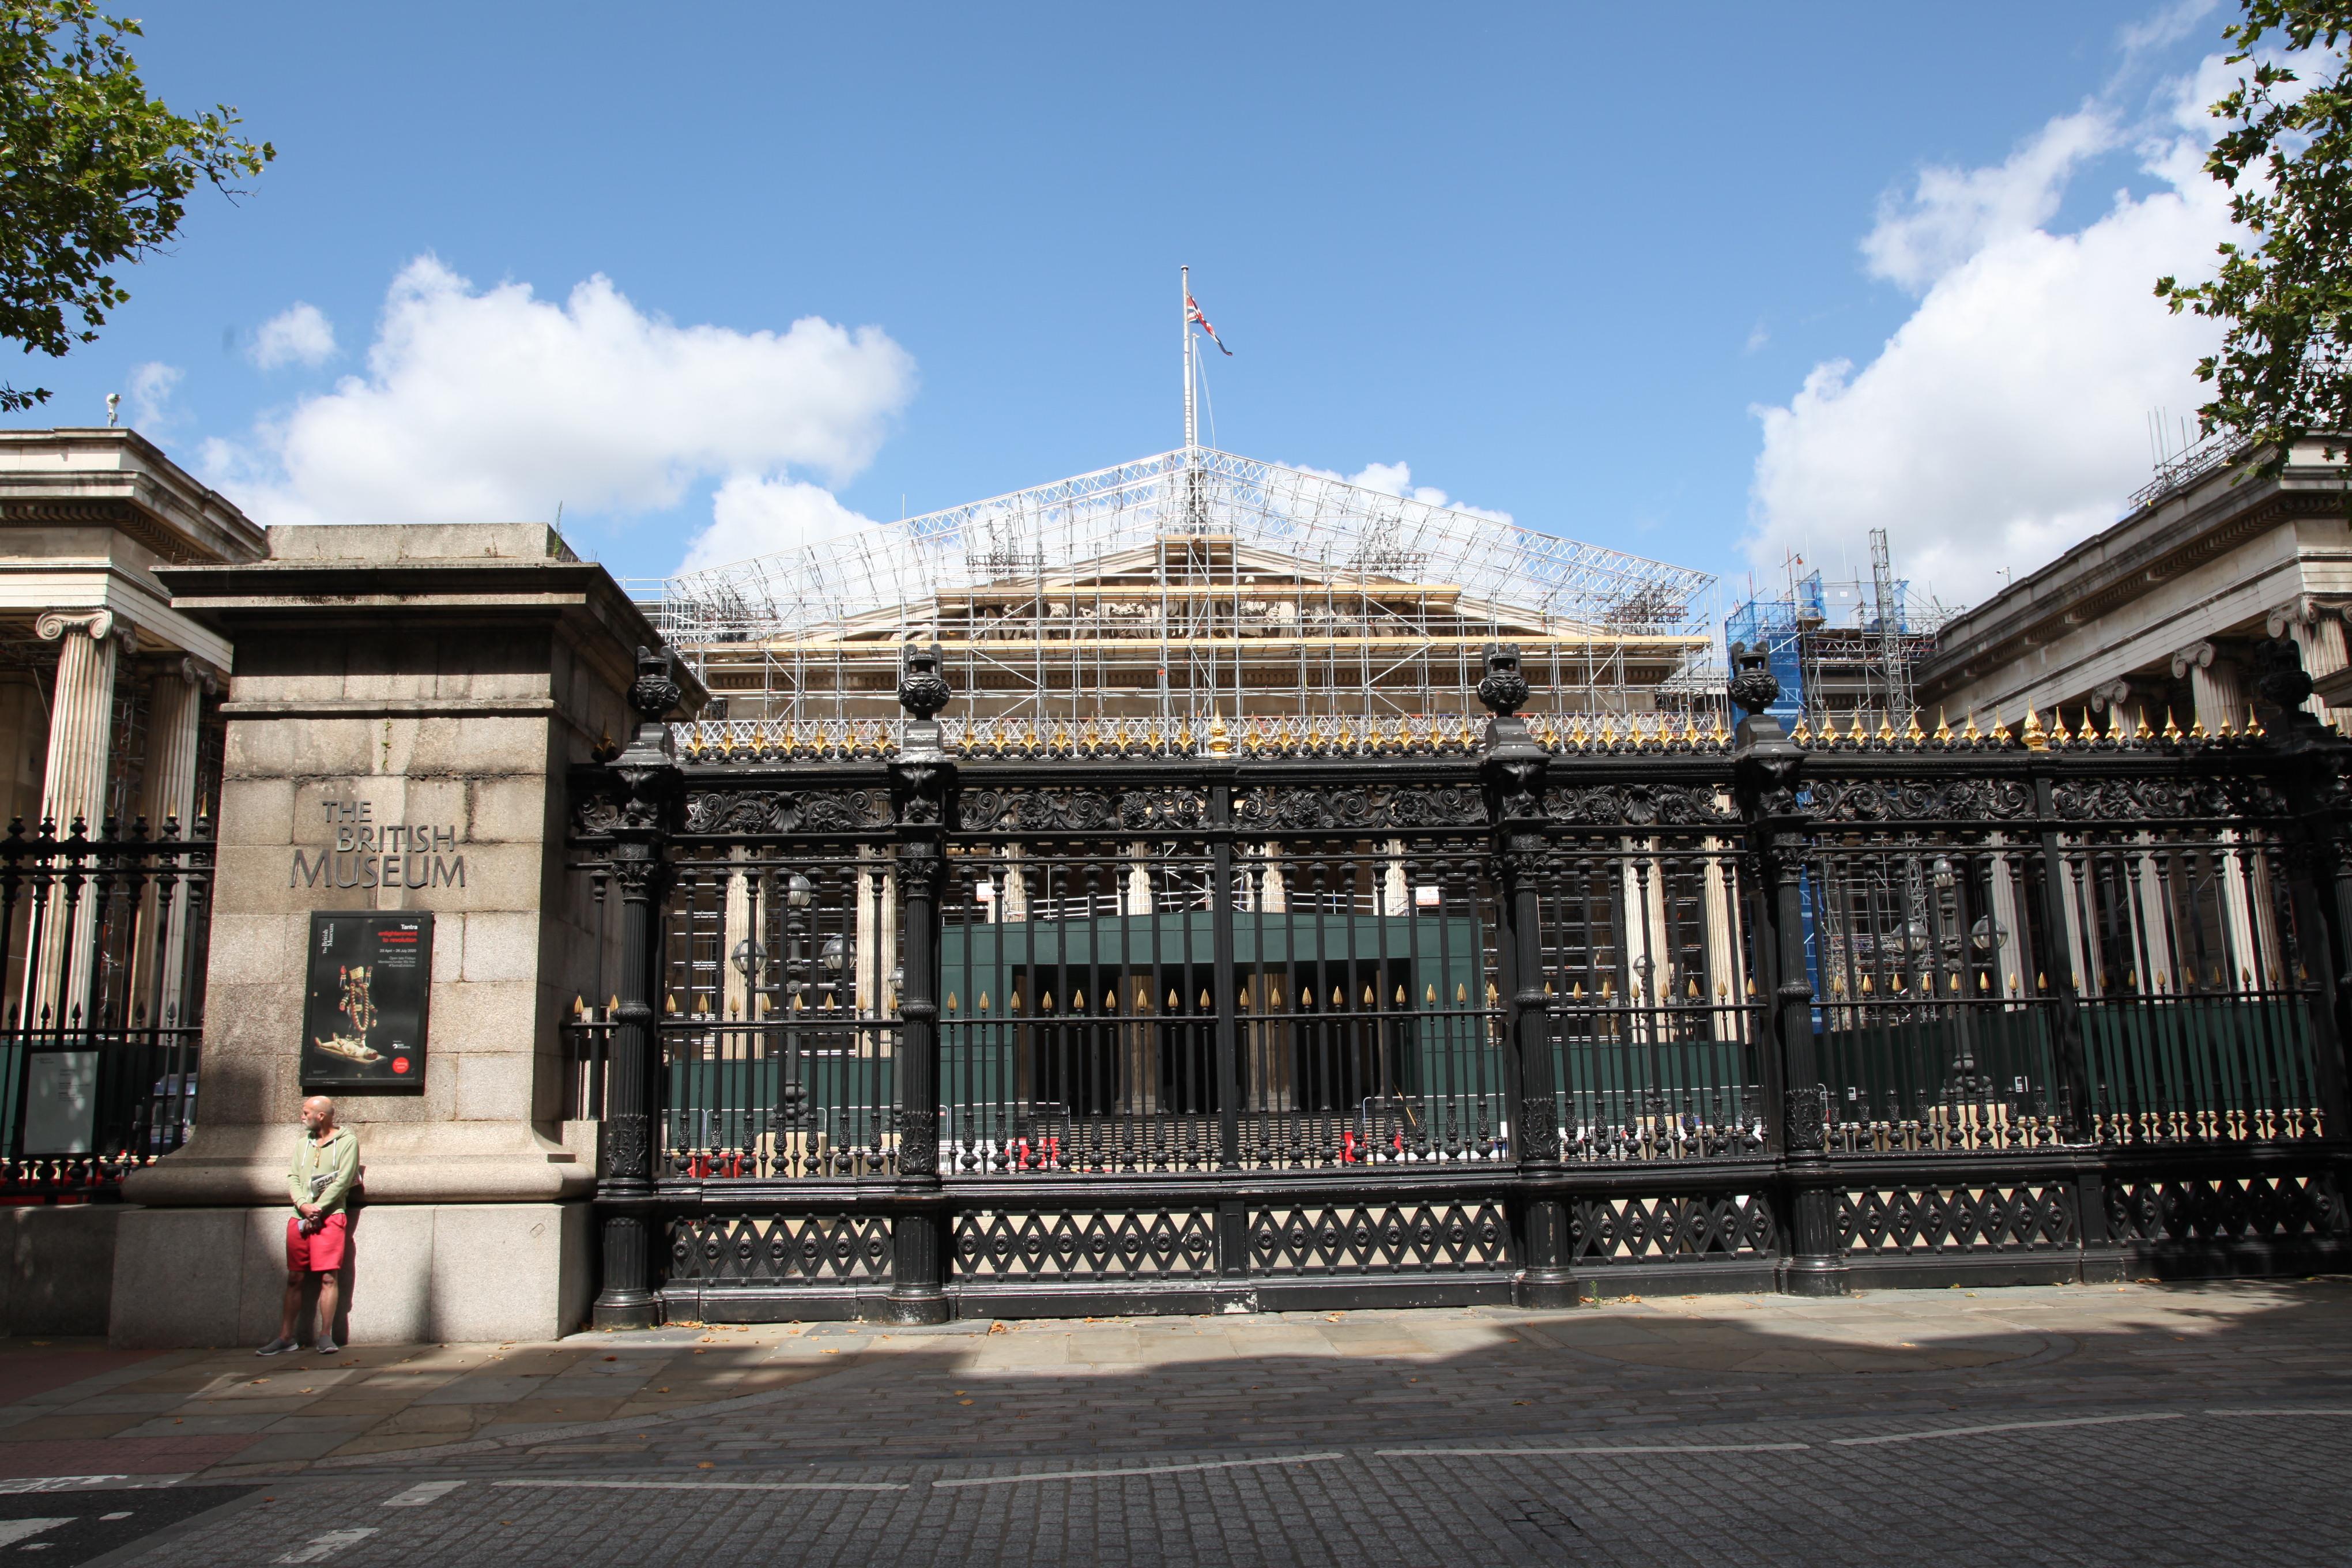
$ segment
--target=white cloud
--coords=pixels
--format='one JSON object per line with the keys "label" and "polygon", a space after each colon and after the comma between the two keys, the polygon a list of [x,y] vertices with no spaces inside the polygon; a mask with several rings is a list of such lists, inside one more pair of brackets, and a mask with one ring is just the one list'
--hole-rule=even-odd
{"label": "white cloud", "polygon": [[559,304],[514,281],[478,289],[427,255],[405,267],[391,287],[366,371],[258,426],[247,442],[207,444],[206,471],[261,521],[484,521],[551,517],[560,500],[570,515],[668,509],[698,479],[778,479],[787,468],[810,469],[838,484],[867,464],[916,383],[912,359],[879,328],[847,329],[811,316],[780,332],[675,324],[640,310],[602,275],[583,281]]}
{"label": "white cloud", "polygon": [[2214,11],[2220,0],[2175,0],[2141,21],[2125,26],[2118,34],[2118,44],[2126,58],[2126,67],[2148,53],[2182,41]]}
{"label": "white cloud", "polygon": [[2142,130],[2138,154],[2156,188],[2142,196],[2119,192],[2105,211],[2071,233],[2047,228],[2070,175],[2103,145],[2122,145],[2123,132],[2095,109],[2059,117],[1994,169],[1929,171],[1908,204],[1885,213],[1862,247],[1871,270],[1920,292],[1917,308],[1864,367],[1842,360],[1817,364],[1786,406],[1759,409],[1764,438],[1753,476],[1750,562],[1775,580],[1790,550],[1821,564],[1865,561],[1868,529],[1888,529],[1898,572],[1948,601],[1975,601],[1999,587],[1999,569],[2030,570],[2115,521],[2150,469],[2147,417],[2151,409],[2190,410],[2204,399],[2192,367],[2220,339],[2216,323],[2171,314],[2151,291],[2158,274],[2202,275],[2230,228],[2224,193],[2201,169],[2218,60],[2180,86],[2168,123]]}
{"label": "white cloud", "polygon": [[334,353],[336,345],[331,323],[319,309],[299,300],[262,325],[248,353],[256,366],[268,371],[291,363],[314,367],[322,363]]}
{"label": "white cloud", "polygon": [[180,368],[158,362],[146,362],[132,366],[127,383],[130,425],[152,436],[170,427],[178,418],[170,403],[184,374]]}
{"label": "white cloud", "polygon": [[1280,465],[1400,499],[1411,500],[1507,523],[1513,521],[1511,514],[1449,500],[1444,491],[1434,487],[1412,485],[1409,464],[1372,462],[1353,475],[1343,475],[1336,471],[1298,464]]}
{"label": "white cloud", "polygon": [[713,522],[693,540],[678,570],[688,572],[825,542],[860,530],[885,526],[844,506],[830,491],[804,481],[771,479],[738,474],[719,485],[713,498]]}
{"label": "white cloud", "polygon": [[2053,120],[2000,165],[1969,170],[1934,165],[1921,171],[1911,196],[1901,201],[1890,195],[1882,201],[1877,224],[1861,244],[1869,272],[1917,294],[1985,248],[2035,230],[2054,215],[2071,176],[2084,161],[2116,146],[2119,130],[2107,111],[2095,108]]}

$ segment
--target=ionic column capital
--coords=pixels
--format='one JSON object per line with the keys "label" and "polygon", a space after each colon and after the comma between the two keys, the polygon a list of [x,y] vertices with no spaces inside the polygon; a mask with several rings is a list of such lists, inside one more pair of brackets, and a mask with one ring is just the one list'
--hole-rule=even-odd
{"label": "ionic column capital", "polygon": [[58,641],[68,631],[81,632],[96,641],[104,639],[114,633],[116,616],[111,609],[100,608],[94,611],[52,611],[42,614],[36,621],[36,632],[42,640]]}
{"label": "ionic column capital", "polygon": [[2213,641],[2209,639],[2193,643],[2173,654],[2170,662],[2171,674],[2176,678],[2187,678],[2191,668],[2211,669],[2220,652]]}
{"label": "ionic column capital", "polygon": [[184,656],[173,664],[166,667],[166,674],[175,677],[193,688],[199,688],[207,693],[216,693],[222,687],[221,676],[211,666],[190,656]]}
{"label": "ionic column capital", "polygon": [[2320,614],[2319,607],[2312,595],[2304,595],[2268,611],[2265,617],[2265,634],[2274,639],[2289,635],[2291,628],[2314,625]]}

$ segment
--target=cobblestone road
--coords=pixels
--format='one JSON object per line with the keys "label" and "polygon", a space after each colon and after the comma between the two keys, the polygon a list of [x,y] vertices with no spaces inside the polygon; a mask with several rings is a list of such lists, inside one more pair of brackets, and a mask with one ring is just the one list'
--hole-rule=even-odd
{"label": "cobblestone road", "polygon": [[[130,1363],[67,1345],[0,1347],[0,1388],[15,1359],[93,1357],[89,1373],[0,1407],[0,1559],[37,1550],[48,1563],[227,1565],[844,1564],[2089,1563],[2352,1563],[2352,1280],[1878,1293],[1846,1301],[1679,1297],[1540,1315],[1490,1310],[953,1325],[930,1331],[834,1325],[579,1336],[557,1345],[399,1347],[263,1363],[246,1352],[177,1352]],[[190,1515],[162,1501],[201,1486],[208,1509]]]}

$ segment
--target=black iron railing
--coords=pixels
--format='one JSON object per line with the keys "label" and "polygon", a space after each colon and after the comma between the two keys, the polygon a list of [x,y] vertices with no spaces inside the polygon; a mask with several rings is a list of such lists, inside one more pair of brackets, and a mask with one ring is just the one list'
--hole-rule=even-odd
{"label": "black iron railing", "polygon": [[61,835],[51,822],[33,831],[17,820],[0,837],[0,934],[5,934],[6,994],[0,1001],[0,1199],[19,1201],[110,1195],[122,1175],[181,1146],[195,1121],[214,845],[208,822],[184,835],[170,822],[152,834],[143,821],[121,828],[109,821],[94,835],[76,821]]}
{"label": "black iron railing", "polygon": [[886,1294],[902,1317],[1040,1289],[1158,1290],[1194,1303],[1340,1277],[1554,1296],[1592,1268],[1694,1263],[1809,1289],[1921,1258],[2009,1249],[2072,1259],[2171,1235],[2137,1197],[2155,1182],[2263,1181],[2263,1236],[2339,1245],[2352,798],[2346,744],[2302,712],[2299,668],[2271,681],[2275,733],[2160,738],[1919,730],[1783,734],[1743,667],[1738,732],[1685,720],[1522,720],[1510,651],[1495,655],[1482,731],[1459,718],[1391,726],[938,724],[948,692],[914,651],[903,727],[820,752],[730,729],[677,748],[664,664],[648,655],[631,747],[575,778],[575,861],[597,887],[612,1005],[583,1015],[574,1052],[605,1119],[606,1321],[637,1321],[658,1310],[807,1310],[809,1286]]}

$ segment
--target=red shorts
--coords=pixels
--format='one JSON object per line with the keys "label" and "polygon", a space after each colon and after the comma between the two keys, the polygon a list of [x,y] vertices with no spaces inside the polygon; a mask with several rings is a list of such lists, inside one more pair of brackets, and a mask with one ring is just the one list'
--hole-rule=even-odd
{"label": "red shorts", "polygon": [[323,1224],[313,1235],[302,1235],[300,1215],[289,1218],[286,1234],[288,1272],[333,1272],[339,1270],[344,1263],[348,1229],[346,1214],[339,1211],[325,1215]]}

